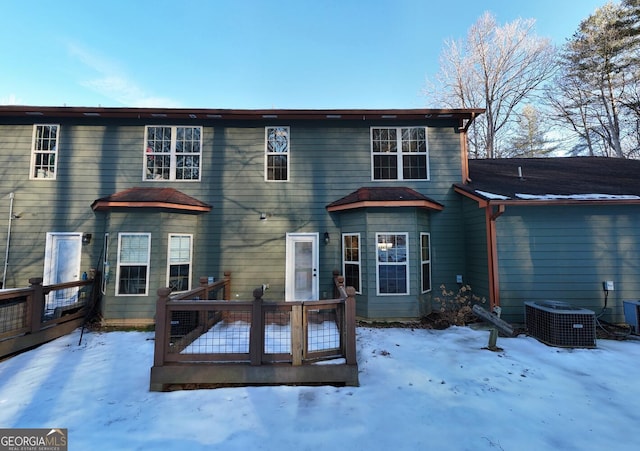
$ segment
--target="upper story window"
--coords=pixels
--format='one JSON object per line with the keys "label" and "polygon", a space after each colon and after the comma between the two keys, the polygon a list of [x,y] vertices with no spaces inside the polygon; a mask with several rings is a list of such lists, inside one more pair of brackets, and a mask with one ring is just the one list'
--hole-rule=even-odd
{"label": "upper story window", "polygon": [[33,131],[32,153],[30,175],[30,179],[55,179],[56,175],[57,155],[60,125],[54,124],[35,124]]}
{"label": "upper story window", "polygon": [[196,181],[200,180],[200,172],[202,145],[202,127],[167,126],[146,126],[145,131],[145,150],[144,154],[145,164],[143,180],[189,180]]}
{"label": "upper story window", "polygon": [[372,165],[372,180],[429,180],[427,133],[426,127],[393,127],[389,128],[371,127]]}
{"label": "upper story window", "polygon": [[270,181],[289,181],[289,162],[290,140],[290,131],[289,127],[266,127],[265,132],[265,180]]}

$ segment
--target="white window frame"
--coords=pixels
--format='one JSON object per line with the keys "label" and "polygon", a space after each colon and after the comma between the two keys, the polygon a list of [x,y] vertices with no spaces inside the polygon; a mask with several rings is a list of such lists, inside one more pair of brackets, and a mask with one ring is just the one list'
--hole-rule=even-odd
{"label": "white window frame", "polygon": [[[409,236],[408,232],[376,232],[375,237],[376,273],[376,291],[378,296],[404,296],[410,294],[410,262]],[[405,266],[406,288],[405,292],[399,293],[382,293],[380,290],[380,266]],[[379,252],[383,252],[379,245],[381,235],[382,236],[390,236],[388,235],[399,236],[404,236],[406,245],[405,253],[406,252],[404,261],[396,262],[398,261],[385,261],[381,262],[379,258]]]}
{"label": "white window frame", "polygon": [[[358,288],[355,293],[362,294],[362,261],[361,244],[361,240],[360,233],[342,233],[342,273],[345,278],[345,286],[346,284],[346,264],[358,266]],[[357,237],[358,243],[357,247],[358,259],[356,260],[347,260],[345,255],[346,251],[346,247],[345,240],[346,237],[353,237]]]}
{"label": "white window frame", "polygon": [[[125,232],[120,232],[118,235],[117,262],[115,293],[116,296],[148,296],[149,290],[150,263],[151,241],[151,233]],[[146,284],[144,293],[120,293],[120,278],[121,268],[125,266],[146,266]],[[140,261],[132,263],[121,263],[122,245],[122,238],[132,236],[145,236],[147,239],[147,250],[146,261]]]}
{"label": "white window frame", "polygon": [[[60,141],[60,124],[34,124],[33,128],[32,137],[30,172],[29,178],[32,180],[54,180],[57,178],[58,152]],[[42,139],[42,142],[39,142],[38,135],[38,130],[45,127],[56,127],[56,135],[53,150],[49,149],[38,149],[44,141],[52,141],[49,139]],[[36,165],[38,155],[47,155],[54,160],[52,173],[45,169],[39,169]],[[41,170],[43,174],[47,174],[49,175],[38,176],[38,172],[40,172]],[[46,165],[48,167],[52,165]],[[44,167],[45,165],[40,165]]]}
{"label": "white window frame", "polygon": [[[265,148],[264,171],[264,180],[268,182],[288,182],[290,178],[291,143],[291,132],[289,126],[265,126]],[[269,179],[268,161],[270,156],[286,156],[286,169],[287,173],[286,179]],[[286,152],[277,152],[269,151],[269,129],[282,129],[286,130],[287,144]]]}
{"label": "white window frame", "polygon": [[[370,142],[371,164],[371,180],[384,182],[409,180],[414,181],[430,181],[429,145],[428,126],[372,126],[370,129]],[[402,131],[405,129],[424,129],[425,137],[425,152],[403,152],[403,140]],[[396,129],[396,147],[397,151],[395,153],[387,152],[374,152],[374,130],[389,130]],[[404,178],[404,172],[403,157],[411,155],[424,155],[426,164],[425,172],[426,170],[425,178]],[[375,156],[390,155],[396,155],[397,178],[376,178],[375,161]]]}
{"label": "white window frame", "polygon": [[[202,175],[202,171],[203,133],[203,126],[173,125],[146,125],[144,133],[144,142],[142,179],[146,182],[165,182],[169,181],[188,182],[200,182]],[[177,153],[177,143],[178,129],[199,129],[200,138],[199,143],[199,152]],[[168,153],[162,152],[153,152],[153,150],[148,144],[148,133],[150,128],[171,128],[170,148]],[[177,165],[179,156],[198,156],[198,177],[190,179],[178,179],[176,176],[178,169]],[[148,157],[157,156],[170,156],[169,175],[169,179],[163,178],[149,177],[150,172],[148,169]]]}
{"label": "white window frame", "polygon": [[101,284],[101,290],[102,294],[107,294],[107,286],[110,276],[110,270],[111,270],[109,262],[109,232],[105,232],[103,239],[103,272]]}
{"label": "white window frame", "polygon": [[[171,288],[171,266],[188,264],[189,269],[186,289],[181,290],[177,290],[174,292],[182,292],[191,290],[192,272],[193,240],[193,234],[168,233],[167,250],[167,271],[166,286]],[[188,260],[184,260],[172,261],[172,252],[171,242],[173,237],[185,238],[189,238]]]}
{"label": "white window frame", "polygon": [[[420,232],[420,257],[421,265],[420,263],[421,286],[421,292],[424,293],[432,291],[431,265],[431,238],[430,233],[426,232]],[[428,265],[429,271],[428,270],[429,283],[429,287],[426,291],[424,288],[425,283],[424,276],[424,265]],[[423,253],[423,239],[426,237],[428,240],[427,258],[425,261]]]}

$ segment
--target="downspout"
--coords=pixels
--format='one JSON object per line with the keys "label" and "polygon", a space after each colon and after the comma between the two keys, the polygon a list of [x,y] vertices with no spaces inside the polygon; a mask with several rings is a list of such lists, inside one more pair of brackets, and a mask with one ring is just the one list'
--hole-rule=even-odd
{"label": "downspout", "polygon": [[6,288],[6,279],[8,264],[10,243],[11,231],[13,216],[14,192],[11,192],[9,195],[10,202],[9,215],[7,235],[5,255],[4,268],[3,276],[2,281],[2,289]]}
{"label": "downspout", "polygon": [[470,180],[469,176],[468,153],[468,147],[467,136],[468,130],[477,115],[475,112],[472,112],[469,120],[464,124],[457,129],[460,131],[461,148],[462,176],[462,183],[467,184]]}
{"label": "downspout", "polygon": [[491,312],[495,306],[500,306],[500,296],[498,270],[498,254],[497,250],[496,221],[505,211],[505,204],[499,204],[496,212],[493,206],[489,204],[485,209],[485,214],[487,233],[487,246],[489,281],[489,298]]}

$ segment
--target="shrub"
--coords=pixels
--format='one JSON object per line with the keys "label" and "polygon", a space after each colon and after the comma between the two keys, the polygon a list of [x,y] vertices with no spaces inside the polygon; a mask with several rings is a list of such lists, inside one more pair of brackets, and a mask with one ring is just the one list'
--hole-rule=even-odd
{"label": "shrub", "polygon": [[475,295],[469,285],[461,285],[456,292],[447,290],[444,284],[440,286],[441,296],[433,298],[435,306],[434,311],[438,315],[446,327],[453,325],[463,326],[478,320],[472,310],[474,304],[485,304],[487,299]]}

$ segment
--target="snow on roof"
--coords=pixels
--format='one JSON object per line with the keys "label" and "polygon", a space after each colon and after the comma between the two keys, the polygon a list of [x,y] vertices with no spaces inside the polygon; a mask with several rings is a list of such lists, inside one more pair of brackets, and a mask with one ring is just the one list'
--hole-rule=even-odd
{"label": "snow on roof", "polygon": [[[531,200],[562,200],[566,199],[575,200],[636,200],[640,199],[640,196],[632,195],[622,195],[600,194],[576,194],[568,195],[546,194],[542,195],[530,194],[516,193],[515,197],[520,199]],[[501,197],[504,199],[509,199],[506,197]]]}
{"label": "snow on roof", "polygon": [[479,190],[475,190],[476,193],[486,198],[491,199],[503,200],[507,200],[510,198],[509,197],[497,194],[487,192]]}

